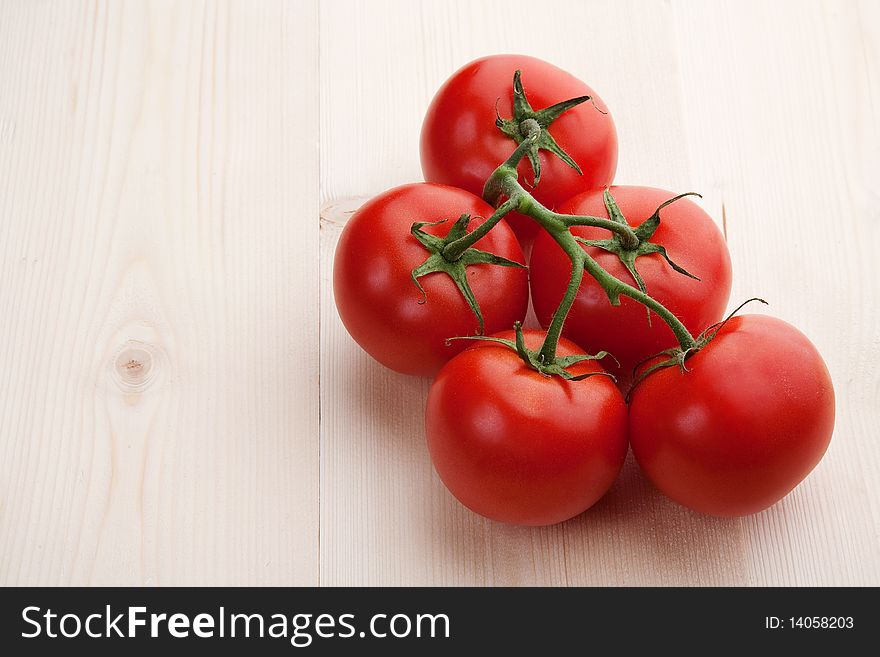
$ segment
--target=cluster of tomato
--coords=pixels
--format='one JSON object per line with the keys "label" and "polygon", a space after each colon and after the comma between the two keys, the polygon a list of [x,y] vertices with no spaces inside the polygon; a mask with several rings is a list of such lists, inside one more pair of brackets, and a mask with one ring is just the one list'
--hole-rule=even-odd
{"label": "cluster of tomato", "polygon": [[[613,120],[599,97],[579,79],[545,62],[525,56],[493,56],[472,62],[455,73],[438,91],[423,123],[420,151],[426,182],[400,186],[371,199],[352,216],[341,235],[334,263],[334,293],[339,314],[352,337],[377,361],[401,373],[435,377],[427,401],[426,430],[431,458],[442,481],[465,506],[489,518],[516,524],[541,525],[564,521],[586,510],[608,491],[622,467],[629,445],[645,475],[668,497],[699,512],[726,516],[750,514],[769,507],[790,492],[820,461],[829,443],[834,423],[834,396],[829,374],[815,347],[794,326],[765,315],[739,315],[721,323],[731,289],[731,265],[724,238],[708,215],[686,197],[663,206],[674,194],[651,187],[611,186],[617,163],[617,138]],[[518,163],[518,175],[538,203],[561,214],[611,217],[612,209],[634,228],[654,215],[651,251],[632,253],[631,259],[602,246],[610,232],[594,225],[570,228],[589,256],[618,280],[638,285],[702,339],[678,354],[678,366],[654,368],[631,391],[633,370],[658,364],[650,358],[677,345],[672,329],[632,297],[612,305],[606,288],[585,275],[565,319],[555,356],[571,363],[564,378],[530,365],[523,353],[537,354],[572,277],[572,261],[561,245],[530,216],[511,211],[478,241],[466,257],[445,260],[443,248],[454,233],[472,232],[497,210],[481,198],[486,181],[524,138],[527,118],[536,119],[542,132],[532,155]],[[510,330],[526,316],[530,297],[541,329]],[[574,359],[585,351],[608,351],[615,359]],[[478,334],[506,341],[448,339]],[[509,348],[517,338],[526,349]]]}

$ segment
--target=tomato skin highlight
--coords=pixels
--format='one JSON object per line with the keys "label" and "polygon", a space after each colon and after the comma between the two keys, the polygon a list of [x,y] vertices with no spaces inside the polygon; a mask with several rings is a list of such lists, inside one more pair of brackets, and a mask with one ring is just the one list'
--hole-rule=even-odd
{"label": "tomato skin highlight", "polygon": [[832,380],[818,351],[802,333],[782,320],[763,315],[745,315],[732,318],[708,345],[686,361],[689,373],[673,367],[655,371],[635,388],[630,407],[630,435],[633,452],[644,474],[660,491],[675,501],[698,512],[719,516],[741,516],[760,512],[782,499],[812,471],[826,452],[833,431],[835,404]]}
{"label": "tomato skin highlight", "polygon": [[[576,516],[597,502],[614,483],[627,453],[627,412],[623,397],[610,378],[599,375],[574,383],[557,377],[547,377],[525,366],[514,351],[497,343],[478,342],[449,362],[439,373],[429,392],[426,414],[427,442],[434,466],[442,481],[457,499],[477,514],[506,523],[536,526],[555,524]],[[563,338],[558,346],[558,356],[584,353],[578,346]],[[544,331],[526,330],[526,345],[535,350],[542,342]],[[576,374],[603,369],[593,360],[569,368]],[[514,340],[514,332],[508,331],[497,335]]]}
{"label": "tomato skin highlight", "polygon": [[[728,303],[732,279],[731,262],[724,237],[709,216],[689,199],[683,198],[662,209],[660,225],[650,241],[664,246],[672,260],[701,280],[695,280],[673,270],[658,253],[637,258],[635,266],[644,279],[648,293],[675,314],[694,335],[721,319]],[[652,313],[650,325],[644,305],[621,295],[619,306],[612,306],[604,290],[591,276],[585,276],[564,327],[564,335],[591,352],[608,350],[621,364],[619,370],[611,363],[606,366],[626,387],[633,367],[642,360],[677,344],[673,333],[661,318]],[[571,268],[569,258],[548,234],[541,234],[535,241],[530,260],[532,301],[541,326],[548,326],[568,284]],[[649,217],[660,204],[676,195],[665,190],[635,186],[614,186],[609,189],[628,222],[633,228]],[[583,192],[563,203],[559,210],[564,213],[608,217],[601,190]],[[612,275],[634,287],[636,283],[616,255],[595,247],[586,247],[587,253]],[[609,231],[591,227],[574,227],[571,232],[576,236],[594,240],[609,238]]]}
{"label": "tomato skin highlight", "polygon": [[[448,360],[468,346],[465,340],[445,345],[446,338],[477,333],[480,327],[477,318],[450,277],[438,272],[420,278],[426,294],[426,303],[410,275],[431,254],[409,233],[413,222],[448,220],[443,225],[423,227],[425,231],[443,237],[463,212],[472,215],[469,233],[493,213],[493,208],[477,197],[463,190],[429,183],[415,183],[391,189],[365,203],[348,221],[339,239],[334,258],[333,287],[337,309],[345,327],[358,344],[380,363],[401,373],[425,376],[433,375]],[[468,280],[482,311],[487,333],[509,328],[525,315],[529,297],[526,269],[475,264],[467,269]],[[513,233],[503,220],[475,244],[477,248],[523,263],[523,254]]]}
{"label": "tomato skin highlight", "polygon": [[[587,101],[565,112],[549,126],[549,131],[559,145],[581,167],[582,175],[554,155],[544,150],[539,153],[542,171],[538,186],[532,190],[533,172],[526,158],[518,167],[520,178],[538,201],[551,209],[583,189],[602,188],[612,183],[617,165],[618,142],[615,126],[606,106],[590,87],[572,75],[542,60],[522,55],[494,55],[478,59],[464,66],[451,76],[437,92],[429,107],[421,129],[420,148],[422,168],[426,180],[456,186],[480,196],[487,178],[515,151],[516,143],[495,126],[496,110],[504,118],[513,117],[512,86],[514,72],[521,69],[523,87],[533,109],[538,110],[569,99],[590,94],[596,106]],[[523,244],[529,244],[541,229],[531,218],[512,212],[506,219]]]}

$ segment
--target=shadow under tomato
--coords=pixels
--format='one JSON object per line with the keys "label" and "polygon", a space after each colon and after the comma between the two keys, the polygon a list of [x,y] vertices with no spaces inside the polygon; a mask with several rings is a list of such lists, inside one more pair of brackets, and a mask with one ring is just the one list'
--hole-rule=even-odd
{"label": "shadow under tomato", "polygon": [[[451,515],[456,520],[447,525],[443,538],[460,561],[459,568],[474,560],[489,569],[480,584],[523,586],[639,586],[643,585],[666,586],[740,585],[748,583],[745,552],[745,539],[739,520],[716,518],[697,514],[666,499],[641,474],[633,458],[629,455],[619,478],[607,495],[584,513],[561,524],[536,528],[507,525],[484,519],[458,505],[460,513]],[[462,553],[460,545],[473,545],[473,551]],[[480,537],[476,542],[468,536],[475,533]],[[444,490],[447,497],[453,502],[452,496]]]}
{"label": "shadow under tomato", "polygon": [[[593,507],[562,525],[571,557],[570,569],[574,576],[572,584],[623,585],[734,585],[747,583],[745,540],[740,520],[735,518],[717,518],[696,513],[667,499],[644,477],[630,452],[619,477],[610,491]],[[595,568],[594,557],[598,557],[601,568]]]}
{"label": "shadow under tomato", "polygon": [[745,539],[739,520],[698,515],[666,499],[643,477],[630,453],[615,485],[595,506],[569,521],[549,527],[532,528],[506,525],[485,519],[464,507],[448,492],[433,469],[425,442],[424,409],[431,380],[392,373],[350,344],[351,352],[332,357],[321,371],[336,378],[332,384],[322,383],[322,582],[329,585],[731,585],[746,584]]}

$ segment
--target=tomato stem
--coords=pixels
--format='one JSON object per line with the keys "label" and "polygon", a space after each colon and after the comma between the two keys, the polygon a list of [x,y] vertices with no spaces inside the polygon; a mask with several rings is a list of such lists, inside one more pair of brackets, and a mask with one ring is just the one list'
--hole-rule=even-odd
{"label": "tomato stem", "polygon": [[[697,342],[679,319],[663,305],[644,292],[616,278],[608,272],[582,248],[571,233],[565,220],[566,216],[548,210],[522,190],[525,197],[520,199],[519,210],[535,219],[553,238],[565,252],[573,263],[571,277],[564,296],[553,315],[541,353],[548,362],[554,358],[557,346],[565,320],[573,304],[580,286],[584,271],[590,274],[605,290],[611,303],[615,305],[620,304],[619,295],[628,296],[652,310],[667,323],[683,349],[691,349]],[[595,224],[579,223],[574,225],[597,225]],[[516,186],[521,188],[518,182],[512,181]],[[588,219],[586,216],[577,219]]]}
{"label": "tomato stem", "polygon": [[572,264],[571,276],[561,303],[555,311],[540,351],[540,356],[543,362],[553,362],[556,357],[556,350],[562,331],[565,320],[573,304],[583,278],[586,253],[575,243],[573,247],[569,241],[564,239],[561,241],[557,240],[566,252],[571,260]]}
{"label": "tomato stem", "polygon": [[516,207],[517,203],[517,199],[509,199],[501,204],[492,215],[475,229],[461,238],[450,243],[445,246],[442,252],[443,257],[449,261],[454,262],[461,258],[462,254],[471,247],[491,230],[505,215]]}
{"label": "tomato stem", "polygon": [[[577,296],[585,271],[604,288],[612,305],[620,305],[620,294],[629,297],[642,304],[655,313],[671,328],[684,355],[699,347],[698,342],[674,314],[644,291],[644,285],[634,267],[635,257],[659,252],[676,271],[691,276],[670,260],[663,247],[649,241],[660,220],[659,210],[682,197],[676,197],[661,205],[644,224],[634,229],[627,223],[607,189],[604,197],[610,217],[560,214],[543,206],[519,183],[517,167],[527,157],[535,173],[534,184],[540,179],[540,149],[548,150],[581,173],[579,167],[555,142],[546,130],[547,126],[565,111],[591,98],[584,96],[535,112],[527,102],[518,70],[514,76],[514,120],[505,120],[498,116],[495,124],[518,143],[512,154],[490,176],[483,187],[483,198],[497,210],[471,233],[454,236],[436,250],[435,256],[413,272],[413,279],[418,286],[418,276],[441,269],[454,276],[464,294],[469,293],[464,270],[468,264],[487,262],[512,266],[517,265],[471,248],[509,213],[515,211],[531,217],[556,241],[571,260],[571,276],[564,295],[553,316],[540,351],[533,352],[517,347],[522,358],[541,372],[572,378],[555,354],[565,321]],[[634,287],[609,274],[583,247],[581,242],[617,253],[640,287]],[[594,243],[576,237],[570,232],[573,226],[592,226],[611,231],[613,239]],[[475,300],[468,298],[470,302],[482,325],[482,318]],[[414,224],[414,232],[424,224]],[[432,236],[422,236],[422,240],[430,240]]]}
{"label": "tomato stem", "polygon": [[[550,210],[537,201],[519,182],[516,167],[527,152],[527,140],[520,144],[508,160],[495,170],[484,187],[484,199],[494,205],[503,195],[508,199],[498,207],[506,213],[515,210],[532,218],[555,240],[572,261],[571,277],[564,296],[554,314],[539,354],[543,362],[551,364],[556,357],[556,350],[566,318],[575,300],[585,271],[602,286],[613,305],[618,305],[620,294],[629,297],[651,309],[669,326],[683,350],[691,350],[696,344],[696,340],[678,318],[662,304],[644,292],[619,280],[608,272],[582,248],[570,231],[571,226],[592,226],[606,229],[621,236],[628,248],[638,248],[639,238],[628,224],[601,217],[565,215]],[[500,220],[494,215],[477,230],[489,226],[474,240],[475,232],[449,246],[464,250],[466,239],[472,244]],[[533,132],[528,139],[536,139]]]}
{"label": "tomato stem", "polygon": [[623,295],[631,298],[652,310],[669,326],[683,350],[689,350],[696,346],[696,340],[680,320],[669,310],[658,301],[642,291],[617,279],[609,273],[591,257],[585,253],[585,267],[589,274],[600,283],[606,291],[613,290],[619,295]]}
{"label": "tomato stem", "polygon": [[[566,215],[554,212],[541,205],[518,181],[517,167],[519,163],[528,152],[528,142],[524,141],[517,148],[511,156],[491,174],[484,187],[482,198],[494,206],[502,196],[507,196],[508,200],[515,200],[517,205],[513,209],[530,216],[538,222],[552,218],[563,226],[565,230],[572,226],[592,226],[606,229],[621,236],[628,248],[638,248],[639,239],[635,232],[628,224],[601,217],[582,215]],[[534,132],[531,137],[536,138]]]}
{"label": "tomato stem", "polygon": [[553,213],[557,218],[565,223],[567,227],[578,226],[593,226],[607,229],[621,237],[624,248],[631,250],[638,249],[640,241],[634,230],[629,225],[598,217],[575,215],[562,215]]}
{"label": "tomato stem", "polygon": [[541,166],[540,151],[544,151],[558,158],[581,175],[582,171],[578,165],[559,145],[552,136],[548,129],[555,120],[565,112],[582,103],[594,100],[588,95],[570,99],[536,111],[531,107],[522,84],[521,71],[517,69],[513,78],[513,118],[504,119],[496,113],[496,125],[502,133],[511,138],[518,144],[526,143],[527,147],[523,154],[529,160],[534,174],[533,185],[538,186],[541,176]]}

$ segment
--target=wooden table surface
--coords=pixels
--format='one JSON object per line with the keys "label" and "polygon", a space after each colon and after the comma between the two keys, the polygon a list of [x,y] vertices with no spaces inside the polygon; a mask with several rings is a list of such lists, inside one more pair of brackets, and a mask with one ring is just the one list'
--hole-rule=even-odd
{"label": "wooden table surface", "polygon": [[[0,584],[594,585],[879,585],[880,576],[880,287],[875,248],[880,237],[880,2],[556,1],[553,10],[534,11],[526,1],[36,2],[1,0],[0,5]],[[731,304],[758,294],[772,301],[767,311],[800,327],[824,354],[836,385],[838,416],[831,448],[815,472],[785,500],[755,517],[722,520],[696,515],[665,500],[647,484],[630,460],[612,491],[592,510],[564,524],[535,530],[501,525],[475,516],[452,499],[430,467],[422,422],[428,382],[386,371],[358,349],[338,321],[329,284],[335,238],[357,199],[421,177],[417,135],[432,92],[454,69],[480,55],[523,51],[554,62],[593,85],[614,113],[620,137],[619,182],[703,192],[702,206],[726,229],[735,275]]]}

